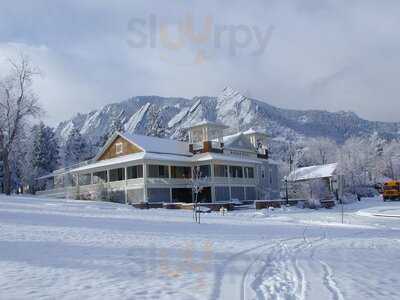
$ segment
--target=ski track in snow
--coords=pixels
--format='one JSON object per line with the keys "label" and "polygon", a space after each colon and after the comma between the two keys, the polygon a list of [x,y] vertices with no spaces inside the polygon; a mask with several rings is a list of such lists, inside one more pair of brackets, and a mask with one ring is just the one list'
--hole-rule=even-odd
{"label": "ski track in snow", "polygon": [[333,296],[333,300],[344,300],[344,298],[341,291],[338,287],[334,279],[333,272],[330,266],[326,263],[322,261],[320,261],[321,265],[323,266],[324,272],[324,282],[329,291],[331,292]]}
{"label": "ski track in snow", "polygon": [[[391,265],[400,258],[400,229],[395,220],[373,218],[350,213],[346,215],[347,224],[338,224],[332,217],[332,211],[309,212],[305,211],[294,211],[298,216],[285,212],[284,218],[261,218],[253,212],[230,214],[224,217],[214,214],[204,217],[205,224],[194,226],[191,222],[191,216],[185,212],[159,210],[141,211],[114,204],[77,201],[22,199],[15,201],[5,198],[0,200],[0,264],[3,275],[0,271],[0,295],[27,296],[33,291],[46,298],[50,295],[67,298],[68,292],[73,292],[72,297],[80,296],[94,300],[101,292],[110,299],[185,299],[274,299],[279,300],[330,299],[334,300],[355,299],[398,299],[400,286],[399,273]],[[206,241],[214,243],[212,249],[202,248]],[[24,252],[25,244],[31,251]],[[192,241],[193,245],[185,244]]]}
{"label": "ski track in snow", "polygon": [[305,299],[305,295],[307,284],[304,272],[300,266],[296,257],[295,252],[306,246],[305,242],[301,240],[293,245],[291,245],[296,239],[283,241],[272,247],[272,251],[268,255],[266,261],[262,261],[261,265],[263,265],[255,275],[255,278],[252,283],[252,288],[256,291],[257,299],[297,299],[301,300]]}
{"label": "ski track in snow", "polygon": [[[257,247],[263,250],[249,266],[243,276],[241,300],[252,299],[290,299],[303,300],[307,299],[307,292],[308,284],[306,274],[299,261],[298,256],[301,252],[309,251],[309,257],[313,260],[317,248],[329,242],[325,230],[322,237],[312,239],[308,239],[305,234],[307,228],[304,229],[303,239],[297,238],[282,240],[275,244],[271,245],[264,245]],[[332,268],[325,261],[317,260],[323,271],[323,284],[320,289],[325,288],[331,295],[331,300],[343,300],[345,299],[335,280]],[[255,297],[246,297],[249,286],[255,293]],[[362,234],[364,231],[360,231],[355,234]],[[264,255],[267,259],[263,260]],[[254,279],[250,280],[251,275]]]}

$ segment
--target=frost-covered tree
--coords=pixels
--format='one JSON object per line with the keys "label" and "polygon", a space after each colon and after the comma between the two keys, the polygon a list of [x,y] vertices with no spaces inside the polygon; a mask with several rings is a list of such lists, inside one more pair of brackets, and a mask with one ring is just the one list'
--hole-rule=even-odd
{"label": "frost-covered tree", "polygon": [[10,158],[11,182],[11,190],[17,192],[17,193],[22,192],[23,187],[25,182],[24,177],[24,173],[27,167],[25,159],[28,150],[27,143],[27,138],[24,130],[21,134],[15,144],[10,154]]}
{"label": "frost-covered tree", "polygon": [[347,140],[340,150],[339,159],[339,170],[342,175],[344,175],[347,186],[351,188],[354,188],[358,186],[364,186],[372,184],[381,176],[382,172],[381,161],[382,163],[382,153],[380,149],[381,141],[375,137],[369,138],[351,138]]}
{"label": "frost-covered tree", "polygon": [[29,59],[22,55],[17,59],[9,60],[10,69],[7,75],[0,79],[0,154],[3,160],[4,176],[4,189],[6,194],[10,194],[12,190],[12,163],[11,156],[23,134],[27,122],[31,117],[36,117],[40,114],[41,110],[38,104],[38,100],[33,92],[32,87],[33,79],[38,73],[31,65]]}
{"label": "frost-covered tree", "polygon": [[50,173],[54,171],[58,167],[59,153],[59,147],[54,130],[50,127],[46,126],[42,121],[39,125],[35,125],[32,129],[32,135],[34,138],[33,142],[32,157],[32,166],[39,171],[38,175]]}
{"label": "frost-covered tree", "polygon": [[122,121],[121,116],[114,117],[111,123],[111,127],[109,131],[109,136],[115,133],[116,132],[124,132],[124,125]]}
{"label": "frost-covered tree", "polygon": [[65,146],[64,155],[64,166],[68,166],[84,161],[88,159],[90,155],[87,143],[86,142],[80,133],[77,127],[74,126],[70,132],[67,139]]}
{"label": "frost-covered tree", "polygon": [[161,109],[154,105],[151,105],[148,111],[148,119],[149,125],[146,130],[146,135],[158,137],[165,137],[166,133],[164,123],[166,123],[165,117],[162,113]]}
{"label": "frost-covered tree", "polygon": [[37,182],[35,179],[41,176],[51,173],[58,167],[59,161],[59,145],[54,130],[50,127],[46,126],[42,121],[40,124],[33,126],[30,132],[31,133],[30,138],[26,143],[28,150],[25,157],[24,180],[29,187],[30,192],[34,193],[37,188]]}
{"label": "frost-covered tree", "polygon": [[338,147],[335,142],[327,138],[317,138],[307,141],[304,147],[301,152],[301,154],[298,160],[298,167],[316,165],[322,165],[336,162],[337,160]]}
{"label": "frost-covered tree", "polygon": [[124,131],[124,119],[122,115],[123,114],[121,114],[117,116],[112,118],[110,127],[106,132],[106,133],[101,136],[95,143],[93,143],[94,152],[96,152],[104,146],[108,140],[115,132],[119,132],[123,133]]}
{"label": "frost-covered tree", "polygon": [[394,140],[392,141],[387,143],[382,149],[382,154],[383,168],[384,168],[383,172],[383,176],[386,177],[393,179],[400,179],[400,141],[398,140]]}

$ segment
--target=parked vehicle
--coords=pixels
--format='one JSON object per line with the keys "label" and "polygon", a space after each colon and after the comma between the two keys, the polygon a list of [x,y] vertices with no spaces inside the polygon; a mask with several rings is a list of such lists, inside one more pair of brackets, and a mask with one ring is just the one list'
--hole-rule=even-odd
{"label": "parked vehicle", "polygon": [[391,200],[400,200],[400,181],[399,181],[391,180],[393,181],[388,181],[384,183],[383,190],[383,197],[384,201]]}

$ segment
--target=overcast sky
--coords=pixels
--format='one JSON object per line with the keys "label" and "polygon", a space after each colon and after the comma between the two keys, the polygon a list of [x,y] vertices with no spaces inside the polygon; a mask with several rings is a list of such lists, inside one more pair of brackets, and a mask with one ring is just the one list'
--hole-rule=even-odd
{"label": "overcast sky", "polygon": [[246,95],[280,107],[300,109],[351,110],[370,120],[400,121],[399,104],[400,82],[400,0],[375,1],[363,0],[306,0],[300,1],[268,0],[236,1],[232,0],[208,1],[160,1],[139,0],[131,1],[82,0],[56,1],[2,1],[0,9],[0,71],[4,71],[5,58],[21,51],[29,55],[33,63],[41,69],[42,77],[35,82],[35,89],[47,113],[46,121],[52,124],[70,117],[78,112],[86,112],[108,103],[120,101],[135,95],[150,95],[191,97],[201,95],[216,96],[226,86],[231,86]]}

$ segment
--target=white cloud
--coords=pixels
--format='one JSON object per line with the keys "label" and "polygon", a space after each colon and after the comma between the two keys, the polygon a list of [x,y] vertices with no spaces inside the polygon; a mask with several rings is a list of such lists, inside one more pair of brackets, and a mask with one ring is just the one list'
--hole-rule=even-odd
{"label": "white cloud", "polygon": [[[0,12],[2,23],[0,30],[0,54],[11,56],[18,47],[31,56],[33,63],[42,69],[44,76],[36,82],[35,87],[48,114],[48,121],[52,123],[68,118],[78,112],[84,112],[113,101],[117,101],[136,95],[155,94],[165,96],[178,96],[215,95],[227,84],[244,91],[249,91],[253,97],[263,99],[275,105],[291,108],[311,108],[333,110],[354,110],[362,116],[376,120],[400,121],[398,115],[392,108],[396,106],[400,87],[397,82],[400,74],[400,42],[398,30],[399,25],[400,3],[392,0],[384,2],[331,0],[322,2],[315,0],[301,1],[255,0],[244,5],[238,1],[166,1],[157,3],[146,1],[121,1],[113,6],[107,1],[72,1],[61,4],[50,1],[38,1],[32,6],[28,0],[5,5]],[[251,56],[245,50],[236,56],[229,56],[229,44],[226,36],[222,48],[216,49],[209,45],[203,47],[187,43],[182,50],[169,52],[158,43],[156,48],[148,46],[138,49],[130,48],[127,42],[129,38],[128,23],[133,18],[143,18],[147,23],[151,14],[158,19],[178,24],[190,13],[194,15],[198,31],[204,23],[205,16],[211,15],[216,25],[244,25],[265,30],[274,25],[274,30],[265,52],[259,56]],[[207,56],[202,64],[193,64],[196,55],[202,47]]]}

